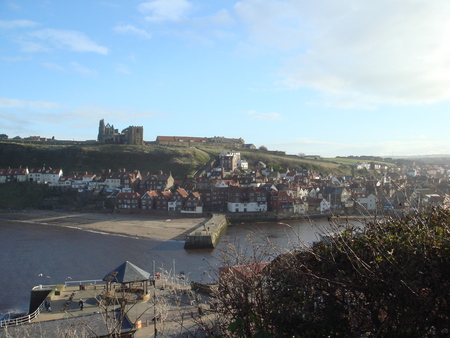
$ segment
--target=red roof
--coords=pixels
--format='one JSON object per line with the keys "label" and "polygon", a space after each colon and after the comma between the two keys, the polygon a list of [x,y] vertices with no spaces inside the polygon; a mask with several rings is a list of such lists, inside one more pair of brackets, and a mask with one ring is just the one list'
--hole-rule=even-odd
{"label": "red roof", "polygon": [[231,273],[247,278],[260,274],[264,269],[264,268],[270,264],[269,262],[261,262],[263,263],[258,263],[245,265],[241,265],[228,267],[219,267],[219,273],[222,274],[227,273]]}
{"label": "red roof", "polygon": [[124,199],[134,199],[142,197],[137,193],[123,192],[122,192],[117,195],[117,199],[121,198]]}

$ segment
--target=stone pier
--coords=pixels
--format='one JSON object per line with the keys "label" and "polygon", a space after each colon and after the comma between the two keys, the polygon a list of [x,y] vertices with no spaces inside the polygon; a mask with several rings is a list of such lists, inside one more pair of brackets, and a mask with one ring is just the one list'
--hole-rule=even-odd
{"label": "stone pier", "polygon": [[226,228],[227,224],[227,220],[225,216],[217,214],[213,214],[211,218],[203,223],[188,235],[186,239],[184,249],[214,249],[217,244],[221,234]]}

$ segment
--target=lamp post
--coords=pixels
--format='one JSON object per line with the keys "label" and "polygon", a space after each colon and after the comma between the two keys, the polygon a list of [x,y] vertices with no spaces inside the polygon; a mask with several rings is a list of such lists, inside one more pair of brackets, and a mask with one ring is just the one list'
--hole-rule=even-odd
{"label": "lamp post", "polygon": [[153,259],[153,284],[154,288],[153,297],[153,301],[154,319],[153,317],[154,323],[154,337],[158,336],[157,335],[157,328],[156,324],[157,320],[156,315],[156,281],[155,266],[155,262]]}

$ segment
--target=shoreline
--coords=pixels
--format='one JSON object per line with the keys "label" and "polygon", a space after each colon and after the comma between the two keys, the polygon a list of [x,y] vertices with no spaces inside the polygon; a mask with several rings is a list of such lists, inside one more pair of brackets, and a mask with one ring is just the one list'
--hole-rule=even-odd
{"label": "shoreline", "polygon": [[133,214],[97,213],[67,212],[39,210],[28,210],[23,211],[0,213],[0,219],[9,222],[24,222],[39,225],[50,225],[59,226],[82,230],[87,230],[99,233],[118,235],[140,238],[163,240],[185,241],[188,234],[208,219],[203,217],[193,218],[173,218],[157,215],[137,215]]}

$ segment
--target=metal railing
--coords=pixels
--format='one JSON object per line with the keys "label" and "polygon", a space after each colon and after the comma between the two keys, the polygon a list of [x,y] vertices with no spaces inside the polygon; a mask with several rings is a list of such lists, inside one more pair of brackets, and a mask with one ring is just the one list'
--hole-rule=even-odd
{"label": "metal railing", "polygon": [[[5,319],[0,321],[0,329],[8,326],[14,326],[29,323],[36,318],[37,318],[42,311],[45,307],[45,299],[34,312],[27,315],[15,318]],[[189,286],[189,282],[186,280],[184,280],[179,277],[164,273],[163,273],[153,277],[155,280],[157,276],[161,279],[182,286]],[[71,286],[82,285],[104,285],[107,283],[102,280],[83,280],[81,281],[65,281],[65,287]],[[47,289],[52,289],[57,285],[39,285],[32,288],[32,290]]]}
{"label": "metal railing", "polygon": [[83,280],[81,281],[66,281],[65,283],[65,287],[79,285],[105,285],[106,283],[105,281],[101,280]]}
{"label": "metal railing", "polygon": [[43,301],[37,309],[32,313],[25,316],[20,317],[16,318],[6,319],[0,321],[0,326],[1,328],[9,326],[14,326],[29,323],[34,319],[41,313],[45,306],[45,301]]}
{"label": "metal railing", "polygon": [[[42,311],[45,307],[45,299],[34,312],[27,315],[15,318],[5,319],[0,321],[0,328],[10,326],[14,326],[29,323],[36,318],[37,318]],[[65,284],[66,287],[72,285],[102,285],[106,283],[101,280],[85,280],[83,281],[66,281]],[[48,289],[52,290],[57,285],[39,285],[32,288],[32,290]]]}

